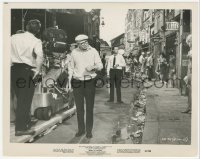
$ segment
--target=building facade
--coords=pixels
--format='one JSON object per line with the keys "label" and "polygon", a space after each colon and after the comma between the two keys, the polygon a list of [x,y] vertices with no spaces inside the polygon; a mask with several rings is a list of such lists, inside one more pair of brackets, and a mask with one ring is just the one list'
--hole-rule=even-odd
{"label": "building facade", "polygon": [[102,39],[100,39],[100,55],[102,58],[105,54],[105,56],[110,56],[111,54],[111,48],[107,42]]}
{"label": "building facade", "polygon": [[124,42],[125,38],[125,34],[123,33],[118,36],[114,38],[110,41],[111,43],[111,47],[113,51],[114,47],[118,47],[120,49],[124,50],[125,48]]}
{"label": "building facade", "polygon": [[[187,70],[187,55],[189,48],[186,43],[186,37],[192,33],[192,27],[191,10],[176,10],[170,9],[166,10],[160,9],[144,9],[140,10],[129,9],[126,16],[125,25],[125,51],[132,54],[136,52],[140,55],[141,52],[145,52],[149,51],[153,54],[154,60],[154,68],[157,64],[157,59],[161,53],[164,53],[169,64],[174,63],[175,68],[169,67],[169,72],[170,74],[170,69],[174,69],[175,71],[176,78],[182,79],[186,76]],[[182,88],[183,83],[179,82],[178,85],[179,88]]]}
{"label": "building facade", "polygon": [[142,25],[142,14],[143,14],[142,10],[130,9],[129,9],[127,13],[127,14],[125,22],[125,52],[129,54],[133,51],[136,50],[138,50],[139,34],[140,29]]}

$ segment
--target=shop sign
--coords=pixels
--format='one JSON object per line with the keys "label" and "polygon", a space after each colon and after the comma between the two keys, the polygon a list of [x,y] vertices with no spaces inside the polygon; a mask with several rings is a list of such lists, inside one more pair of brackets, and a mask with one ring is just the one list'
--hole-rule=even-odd
{"label": "shop sign", "polygon": [[170,31],[175,30],[179,30],[179,23],[177,22],[166,22],[166,30],[172,30]]}

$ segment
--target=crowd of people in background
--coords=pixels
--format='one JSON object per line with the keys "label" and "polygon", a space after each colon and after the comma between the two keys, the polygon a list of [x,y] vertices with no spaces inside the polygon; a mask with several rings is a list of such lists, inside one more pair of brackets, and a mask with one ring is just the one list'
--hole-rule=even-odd
{"label": "crowd of people in background", "polygon": [[[154,78],[154,80],[160,81],[162,84],[168,86],[169,83],[173,88],[174,86],[174,81],[176,81],[176,58],[174,54],[169,54],[171,55],[167,58],[165,52],[161,52],[156,58],[151,52],[147,51],[148,52],[141,52],[138,57],[138,55],[135,55],[131,54],[127,57],[124,57],[126,65],[125,66],[122,70],[123,70],[123,76],[128,77],[132,74],[139,71],[140,75],[145,75],[149,82],[150,81]],[[188,53],[188,67],[187,74],[184,79],[186,87],[186,93],[188,97],[188,107],[181,113],[190,113],[191,111],[192,99],[192,69],[192,36],[188,35],[186,42],[190,49]],[[106,57],[106,55],[103,55],[102,61],[103,65],[103,74],[105,74],[108,62],[109,57]]]}
{"label": "crowd of people in background", "polygon": [[[156,58],[152,56],[154,56],[151,52],[147,51],[148,52],[141,52],[141,54],[139,56],[130,54],[129,56],[124,57],[126,64],[126,65],[123,69],[123,76],[129,78],[134,72],[138,72],[138,71],[142,74],[140,75],[145,75],[148,80],[148,81],[152,81],[152,79],[158,79],[163,83],[167,84],[168,83],[168,79],[174,78],[175,72],[176,63],[174,55],[172,59],[171,57],[168,63],[165,55],[163,52]],[[104,54],[102,57],[102,62],[104,67],[103,67],[102,71],[102,75],[105,75],[106,73],[107,64],[109,57]]]}

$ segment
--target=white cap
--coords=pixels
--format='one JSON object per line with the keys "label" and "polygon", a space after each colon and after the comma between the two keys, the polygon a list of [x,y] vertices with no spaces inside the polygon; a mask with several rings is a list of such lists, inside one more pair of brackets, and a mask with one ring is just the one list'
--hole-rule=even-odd
{"label": "white cap", "polygon": [[76,42],[80,42],[86,40],[88,40],[88,36],[83,34],[79,34],[81,35],[76,36],[75,40]]}

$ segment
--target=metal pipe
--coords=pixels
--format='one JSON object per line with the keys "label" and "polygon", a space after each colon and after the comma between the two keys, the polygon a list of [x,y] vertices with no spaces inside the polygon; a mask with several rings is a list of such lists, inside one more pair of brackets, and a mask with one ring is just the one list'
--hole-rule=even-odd
{"label": "metal pipe", "polygon": [[24,21],[23,12],[23,8],[22,10],[22,30],[24,30]]}
{"label": "metal pipe", "polygon": [[45,17],[44,22],[45,20],[44,24],[45,30],[46,28],[46,10],[45,8],[45,12],[44,15],[45,13],[44,19]]}
{"label": "metal pipe", "polygon": [[25,27],[24,23],[25,25],[25,17],[28,11],[27,9],[24,15],[23,14],[23,8],[22,10],[22,29],[24,32]]}
{"label": "metal pipe", "polygon": [[163,11],[163,24],[164,28],[163,33],[163,38],[164,42],[163,51],[165,54],[166,56],[166,49],[165,51],[166,45],[165,47],[166,44],[165,39],[166,41],[165,36],[165,32],[166,28],[164,27],[166,27],[165,22],[165,8]]}

